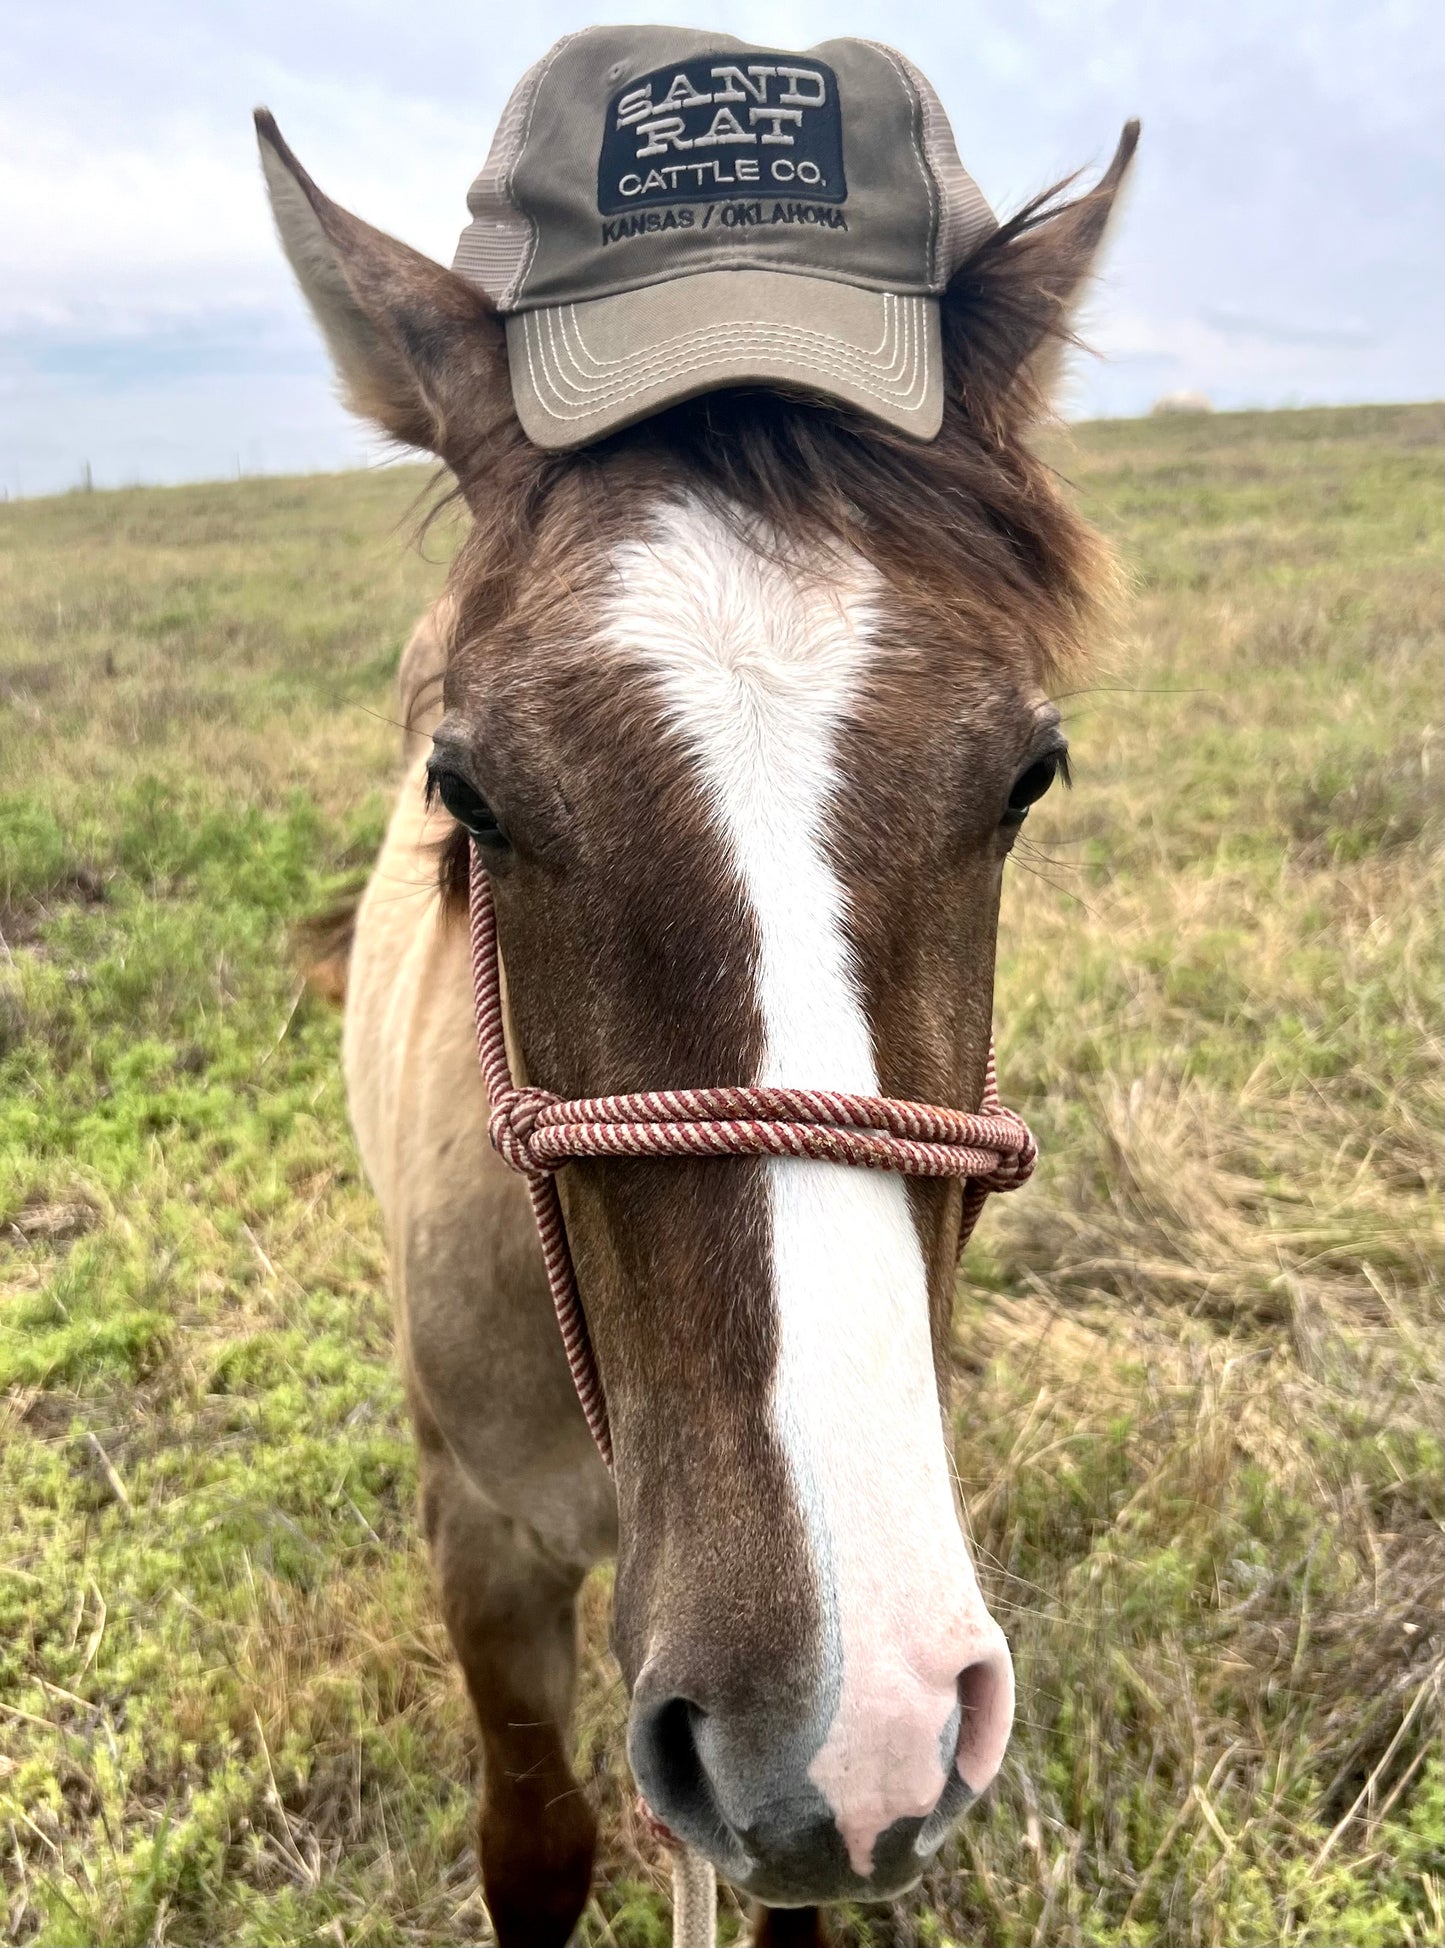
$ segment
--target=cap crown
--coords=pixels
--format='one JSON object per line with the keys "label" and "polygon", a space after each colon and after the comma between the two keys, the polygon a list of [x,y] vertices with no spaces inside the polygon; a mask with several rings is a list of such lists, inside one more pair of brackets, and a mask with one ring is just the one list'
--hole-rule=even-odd
{"label": "cap crown", "polygon": [[876,43],[840,38],[799,53],[753,47],[728,35],[666,27],[598,27],[565,37],[525,75],[503,111],[489,156],[467,197],[474,221],[462,232],[453,268],[484,288],[504,313],[585,301],[708,270],[764,269],[809,275],[900,294],[934,294],[996,221],[958,156],[947,120],[932,87],[901,55]]}

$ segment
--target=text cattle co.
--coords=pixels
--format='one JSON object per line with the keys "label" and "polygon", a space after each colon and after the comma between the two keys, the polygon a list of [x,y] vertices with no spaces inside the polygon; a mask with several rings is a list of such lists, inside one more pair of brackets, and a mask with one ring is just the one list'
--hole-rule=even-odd
{"label": "text cattle co.", "polygon": [[739,64],[710,60],[691,62],[638,79],[611,100],[599,169],[599,205],[605,214],[658,203],[711,200],[756,190],[805,191],[810,198],[834,204],[845,200],[840,109],[835,75],[825,64],[782,61]]}

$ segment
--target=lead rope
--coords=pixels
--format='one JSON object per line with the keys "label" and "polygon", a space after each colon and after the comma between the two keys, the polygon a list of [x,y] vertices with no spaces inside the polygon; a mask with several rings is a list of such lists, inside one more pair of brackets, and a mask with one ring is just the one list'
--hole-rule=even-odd
{"label": "lead rope", "polygon": [[[1025,1122],[999,1102],[992,1042],[979,1112],[975,1114],[896,1099],[822,1090],[746,1086],[658,1091],[575,1100],[514,1083],[507,1051],[492,889],[475,843],[470,850],[470,928],[475,1016],[480,1069],[490,1106],[489,1136],[500,1157],[526,1179],[555,1311],[578,1399],[602,1459],[610,1471],[613,1457],[606,1401],[579,1293],[554,1173],[569,1161],[608,1157],[714,1158],[775,1156],[821,1160],[924,1177],[961,1179],[964,1184],[958,1253],[962,1253],[990,1192],[1016,1190],[1031,1174],[1038,1152]],[[717,1879],[710,1863],[682,1845],[641,1801],[641,1810],[652,1831],[673,1848],[674,1948],[714,1948]]]}
{"label": "lead rope", "polygon": [[673,1948],[716,1948],[717,1880],[713,1865],[694,1850],[672,1842]]}

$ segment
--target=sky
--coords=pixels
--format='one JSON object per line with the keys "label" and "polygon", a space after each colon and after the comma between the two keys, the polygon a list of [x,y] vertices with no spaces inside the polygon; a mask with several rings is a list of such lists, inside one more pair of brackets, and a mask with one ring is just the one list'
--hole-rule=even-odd
{"label": "sky", "polygon": [[[510,87],[556,37],[604,16],[573,0],[431,0],[427,7],[363,0],[0,0],[0,494],[64,491],[89,471],[96,486],[336,468],[375,462],[382,450],[337,404],[323,352],[274,239],[257,163],[249,110],[268,104],[305,165],[334,199],[446,263],[466,217],[465,198]],[[1445,10],[1431,0],[916,0],[700,0],[689,8],[627,6],[632,19],[714,27],[763,45],[798,47],[846,33],[901,45],[943,96],[963,160],[1000,214],[1069,170],[1106,163],[1123,120],[1138,114],[1145,126],[1135,181],[1084,322],[1095,356],[1077,362],[1063,404],[1076,418],[1139,413],[1169,390],[1201,390],[1219,408],[1430,398],[1445,392],[1444,156]]]}

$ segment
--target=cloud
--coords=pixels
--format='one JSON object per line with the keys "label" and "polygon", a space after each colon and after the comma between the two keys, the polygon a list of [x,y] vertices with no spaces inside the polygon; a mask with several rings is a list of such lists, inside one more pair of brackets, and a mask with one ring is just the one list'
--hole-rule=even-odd
{"label": "cloud", "polygon": [[[276,246],[259,181],[248,111],[267,101],[315,177],[344,204],[445,262],[466,217],[464,198],[511,85],[558,35],[588,18],[579,0],[536,0],[527,8],[440,6],[399,11],[390,0],[252,0],[244,10],[156,0],[103,9],[96,0],[49,0],[7,18],[8,103],[0,149],[0,484],[11,492],[69,485],[89,459],[97,479],[176,478],[264,466],[345,464],[369,448],[335,405],[313,331]],[[800,45],[846,32],[900,39],[942,91],[965,159],[1000,209],[1082,163],[1104,161],[1126,115],[1145,119],[1137,182],[1088,317],[1102,359],[1081,362],[1070,395],[1079,412],[1143,411],[1157,392],[1188,384],[1222,404],[1436,395],[1442,386],[1440,79],[1445,31],[1434,0],[1221,1],[1204,11],[1131,0],[918,0],[905,18],[876,0],[722,0],[707,10],[721,27],[764,44]]]}
{"label": "cloud", "polygon": [[1206,325],[1230,338],[1255,339],[1265,344],[1283,347],[1337,348],[1355,350],[1372,348],[1380,342],[1378,334],[1360,326],[1344,325],[1338,326],[1283,324],[1227,310],[1203,309],[1199,316]]}

